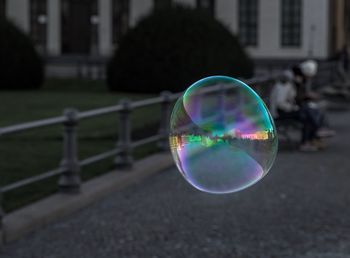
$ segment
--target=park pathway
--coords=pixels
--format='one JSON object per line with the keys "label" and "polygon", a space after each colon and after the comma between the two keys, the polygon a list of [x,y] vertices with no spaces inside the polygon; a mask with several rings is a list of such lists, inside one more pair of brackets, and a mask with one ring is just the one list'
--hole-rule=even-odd
{"label": "park pathway", "polygon": [[188,185],[174,168],[152,177],[137,185],[116,193],[88,208],[6,246],[0,252],[0,258],[101,258],[120,257],[160,258],[173,257],[188,258],[193,257],[204,258],[208,257],[219,258],[233,257],[244,258],[350,258],[350,112],[330,114],[338,135],[329,141],[329,147],[324,151],[316,153],[302,153],[295,151],[281,151],[272,170],[261,182],[246,190],[235,194],[225,195],[211,195],[199,192]]}

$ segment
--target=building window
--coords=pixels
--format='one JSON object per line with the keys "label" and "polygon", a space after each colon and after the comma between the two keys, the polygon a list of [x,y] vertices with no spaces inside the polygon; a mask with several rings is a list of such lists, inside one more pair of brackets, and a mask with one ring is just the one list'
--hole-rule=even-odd
{"label": "building window", "polygon": [[281,45],[284,47],[299,47],[301,44],[301,22],[302,8],[302,4],[301,0],[282,0],[281,3]]}
{"label": "building window", "polygon": [[258,32],[258,0],[239,0],[238,16],[239,18],[238,24],[239,28],[238,27],[239,33],[239,38],[241,43],[246,46],[256,46],[257,44]]}
{"label": "building window", "polygon": [[44,54],[46,50],[46,46],[47,24],[47,1],[45,0],[31,0],[30,3],[30,35],[39,52],[43,54]]}
{"label": "building window", "polygon": [[113,13],[113,44],[117,47],[120,42],[120,41],[129,28],[129,0],[113,0],[113,7],[112,5]]}
{"label": "building window", "polygon": [[167,8],[171,6],[172,4],[172,0],[154,0],[154,9],[157,10]]}
{"label": "building window", "polygon": [[196,3],[197,8],[201,10],[203,10],[209,13],[209,14],[214,16],[215,14],[215,0],[197,0]]}
{"label": "building window", "polygon": [[0,18],[5,18],[6,16],[6,0],[0,0]]}
{"label": "building window", "polygon": [[76,54],[89,55],[87,54],[96,55],[98,52],[98,27],[99,21],[97,0],[61,0],[61,10],[62,20],[61,35],[62,53],[67,54]]}

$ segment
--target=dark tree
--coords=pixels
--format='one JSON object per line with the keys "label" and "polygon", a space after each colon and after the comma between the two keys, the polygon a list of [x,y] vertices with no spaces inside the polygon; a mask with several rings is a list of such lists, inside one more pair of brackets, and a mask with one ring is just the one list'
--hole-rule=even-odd
{"label": "dark tree", "polygon": [[107,73],[108,87],[113,91],[142,92],[152,93],[167,90],[175,92],[183,90],[192,83],[200,78],[212,75],[226,75],[236,77],[248,77],[252,75],[253,65],[236,38],[228,29],[205,12],[176,6],[171,8],[156,11],[139,23],[134,29],[130,30],[122,41],[120,46],[112,58],[108,66]]}
{"label": "dark tree", "polygon": [[0,90],[35,89],[40,88],[43,82],[44,72],[43,63],[40,57],[37,53],[29,37],[8,21],[0,18]]}

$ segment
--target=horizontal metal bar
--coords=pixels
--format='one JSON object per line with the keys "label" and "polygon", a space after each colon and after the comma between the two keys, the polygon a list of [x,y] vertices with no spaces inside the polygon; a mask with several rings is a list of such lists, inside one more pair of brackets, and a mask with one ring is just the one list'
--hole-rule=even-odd
{"label": "horizontal metal bar", "polygon": [[161,135],[156,135],[143,139],[136,141],[131,144],[132,148],[134,148],[150,143],[155,142],[159,140],[164,136]]}
{"label": "horizontal metal bar", "polygon": [[66,121],[66,117],[62,116],[58,116],[60,117],[55,117],[47,119],[39,120],[31,122],[14,125],[0,128],[0,136],[29,130],[32,129],[50,126],[58,124],[60,124]]}
{"label": "horizontal metal bar", "polygon": [[86,166],[103,160],[114,156],[118,154],[123,150],[119,149],[114,149],[109,151],[90,157],[79,162],[80,166]]}
{"label": "horizontal metal bar", "polygon": [[120,111],[123,108],[122,105],[116,105],[114,106],[106,107],[92,110],[80,112],[78,116],[80,118],[78,119],[83,119],[90,118],[102,115],[110,114],[111,113]]}
{"label": "horizontal metal bar", "polygon": [[131,107],[133,108],[137,108],[144,107],[150,105],[158,104],[162,102],[163,98],[161,97],[153,97],[155,98],[151,98],[137,101],[131,103]]}
{"label": "horizontal metal bar", "polygon": [[182,96],[183,94],[183,92],[177,92],[179,93],[175,93],[170,96],[171,101],[172,100],[176,100]]}
{"label": "horizontal metal bar", "polygon": [[21,180],[11,184],[5,186],[0,188],[0,192],[3,193],[4,193],[32,184],[49,178],[55,176],[59,175],[64,172],[65,172],[65,169],[63,168],[58,168],[53,170],[52,170],[42,174],[25,179]]}
{"label": "horizontal metal bar", "polygon": [[[16,182],[5,186],[0,188],[0,193],[4,193],[32,184],[49,178],[55,176],[59,175],[64,172],[65,172],[65,168],[59,168],[52,170],[42,174],[25,179]],[[88,158],[79,162],[80,166],[86,166],[97,162],[107,158],[112,157],[116,155],[122,151],[119,149],[113,149],[115,150],[108,151]]]}
{"label": "horizontal metal bar", "polygon": [[271,76],[263,76],[255,78],[253,78],[246,80],[241,80],[248,85],[253,85],[261,83],[266,83],[270,81],[275,80],[280,74],[280,72],[277,73]]}

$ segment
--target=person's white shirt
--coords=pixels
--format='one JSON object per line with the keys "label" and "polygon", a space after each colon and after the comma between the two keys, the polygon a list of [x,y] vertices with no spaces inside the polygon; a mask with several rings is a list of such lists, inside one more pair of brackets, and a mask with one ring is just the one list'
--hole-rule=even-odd
{"label": "person's white shirt", "polygon": [[293,83],[289,81],[278,81],[274,86],[271,97],[270,101],[270,105],[273,106],[271,112],[274,118],[278,116],[278,112],[277,111],[278,109],[282,110],[286,112],[291,112],[297,110],[298,108],[295,102],[296,95],[297,93]]}

